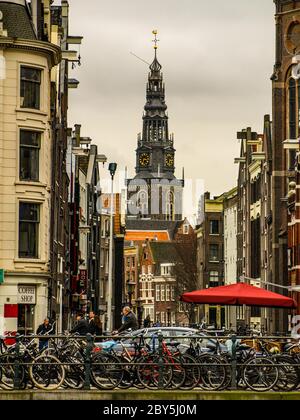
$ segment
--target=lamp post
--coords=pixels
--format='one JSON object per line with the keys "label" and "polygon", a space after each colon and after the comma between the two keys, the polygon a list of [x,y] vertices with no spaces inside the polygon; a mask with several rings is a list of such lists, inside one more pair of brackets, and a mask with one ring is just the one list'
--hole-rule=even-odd
{"label": "lamp post", "polygon": [[136,300],[137,306],[138,324],[139,328],[141,328],[142,322],[143,307],[142,307],[140,298],[137,298]]}
{"label": "lamp post", "polygon": [[117,163],[109,163],[109,169],[111,177],[111,191],[110,226],[110,232],[109,255],[109,273],[108,284],[107,307],[107,319],[108,317],[107,328],[110,333],[113,327],[112,302],[112,291],[113,257],[113,223],[114,201],[114,178],[117,168]]}
{"label": "lamp post", "polygon": [[127,284],[128,301],[130,307],[132,306],[132,302],[133,288],[134,284],[133,284],[129,281]]}

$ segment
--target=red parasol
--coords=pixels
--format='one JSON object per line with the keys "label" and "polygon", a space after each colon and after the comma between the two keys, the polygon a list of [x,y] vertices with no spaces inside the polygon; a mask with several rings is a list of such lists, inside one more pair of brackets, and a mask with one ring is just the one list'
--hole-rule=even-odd
{"label": "red parasol", "polygon": [[253,286],[242,283],[238,283],[236,284],[228,285],[191,292],[184,293],[180,298],[181,302],[202,304],[227,305],[238,306],[244,305],[251,306],[282,308],[289,308],[293,309],[297,308],[296,302],[291,298]]}

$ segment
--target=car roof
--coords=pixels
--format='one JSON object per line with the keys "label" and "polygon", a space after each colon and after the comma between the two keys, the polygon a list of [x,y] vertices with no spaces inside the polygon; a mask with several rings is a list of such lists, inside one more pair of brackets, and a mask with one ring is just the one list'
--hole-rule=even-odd
{"label": "car roof", "polygon": [[197,329],[186,327],[150,327],[148,328],[144,328],[137,330],[134,331],[130,334],[134,334],[133,335],[141,333],[141,332],[146,330],[151,332],[152,331],[173,331],[188,332],[192,332],[197,333],[198,331]]}

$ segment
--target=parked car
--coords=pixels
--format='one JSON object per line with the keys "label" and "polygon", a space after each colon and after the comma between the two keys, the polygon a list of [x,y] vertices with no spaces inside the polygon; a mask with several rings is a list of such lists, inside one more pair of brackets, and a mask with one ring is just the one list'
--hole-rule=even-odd
{"label": "parked car", "polygon": [[137,342],[138,338],[143,335],[146,343],[153,347],[158,348],[158,344],[157,333],[160,331],[163,335],[166,342],[180,342],[178,349],[183,353],[187,351],[190,346],[191,336],[197,340],[200,344],[203,351],[212,351],[216,345],[216,340],[206,338],[207,335],[214,335],[212,331],[211,333],[206,332],[202,332],[196,329],[185,327],[176,327],[157,327],[143,328],[138,330],[125,332],[118,337],[122,336],[122,344],[118,343],[118,341],[112,341],[111,339],[106,342],[95,344],[101,349],[109,351],[113,347],[115,352],[123,352],[124,346],[129,350],[134,349],[134,342]]}

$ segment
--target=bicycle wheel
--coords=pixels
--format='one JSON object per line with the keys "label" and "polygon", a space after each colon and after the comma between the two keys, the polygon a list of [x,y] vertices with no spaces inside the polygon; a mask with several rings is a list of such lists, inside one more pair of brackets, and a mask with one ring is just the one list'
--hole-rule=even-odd
{"label": "bicycle wheel", "polygon": [[145,388],[150,389],[157,389],[160,384],[163,389],[167,389],[172,380],[173,375],[173,371],[172,367],[168,363],[168,362],[164,357],[162,360],[163,365],[161,370],[160,367],[160,357],[155,355],[150,355],[142,357],[139,361],[140,365],[138,365],[137,370],[137,374],[139,381]]}
{"label": "bicycle wheel", "polygon": [[280,391],[287,391],[287,392],[295,390],[298,386],[299,382],[299,373],[296,366],[293,358],[289,356],[276,356],[276,363],[279,363],[280,365],[278,368],[278,380],[274,389]]}
{"label": "bicycle wheel", "polygon": [[[68,358],[63,361],[67,364],[63,364],[65,371],[65,377],[64,384],[68,387],[72,389],[80,389],[83,387],[84,381],[84,369],[83,360],[79,361],[76,357],[68,356]],[[71,364],[68,363],[73,363]]]}
{"label": "bicycle wheel", "polygon": [[115,356],[108,354],[99,353],[95,353],[92,359],[91,374],[91,378],[94,385],[99,389],[111,390],[119,386],[123,379],[124,374],[123,367],[118,363],[121,363],[120,359]]}
{"label": "bicycle wheel", "polygon": [[[1,356],[0,363],[1,378],[0,385],[1,388],[6,390],[10,390],[14,389],[15,370],[14,368],[15,356],[6,354],[8,355],[5,355]],[[19,366],[19,374],[20,384],[21,386],[24,382],[25,373],[24,366],[20,365]]]}
{"label": "bicycle wheel", "polygon": [[200,381],[201,375],[200,368],[196,359],[190,355],[186,354],[185,354],[181,356],[181,361],[185,370],[186,374],[185,380],[184,382],[180,387],[180,389],[186,390],[190,390],[196,388]]}
{"label": "bicycle wheel", "polygon": [[48,355],[40,354],[32,363],[29,368],[29,375],[33,383],[37,388],[50,391],[55,390],[62,386],[64,382],[65,376],[65,371],[64,367],[61,363],[56,357]]}
{"label": "bicycle wheel", "polygon": [[263,392],[268,391],[274,388],[278,380],[279,375],[278,369],[274,364],[272,360],[264,357],[259,357],[248,360],[242,367],[242,374],[244,381],[248,388],[254,391],[259,392]]}
{"label": "bicycle wheel", "polygon": [[199,364],[200,370],[200,378],[199,385],[201,389],[208,390],[217,390],[221,389],[226,380],[226,370],[224,365],[223,367],[224,360],[215,355],[206,354],[202,354],[196,359]]}
{"label": "bicycle wheel", "polygon": [[172,369],[172,374],[173,372],[171,383],[170,385],[170,389],[177,389],[181,388],[184,383],[186,379],[186,370],[184,366],[183,365],[181,358],[171,358],[173,359],[168,361]]}
{"label": "bicycle wheel", "polygon": [[123,389],[128,389],[132,387],[133,385],[133,381],[132,368],[130,365],[126,365],[124,366],[123,367],[123,376],[122,380],[118,386],[118,388]]}

